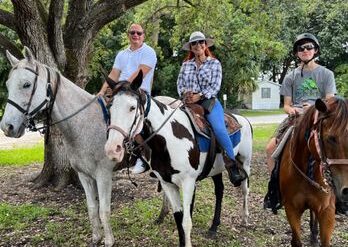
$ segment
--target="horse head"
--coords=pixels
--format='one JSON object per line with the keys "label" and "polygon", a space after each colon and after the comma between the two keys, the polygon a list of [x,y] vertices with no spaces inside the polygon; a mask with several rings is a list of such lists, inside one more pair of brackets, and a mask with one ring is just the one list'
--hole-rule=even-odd
{"label": "horse head", "polygon": [[125,148],[132,144],[136,135],[140,133],[143,127],[144,113],[144,109],[146,102],[146,94],[140,89],[139,89],[143,79],[142,71],[140,71],[137,76],[132,82],[124,81],[120,81],[113,89],[113,97],[112,104],[110,108],[110,125],[108,129],[108,139],[105,148],[106,155],[112,160],[117,162],[121,162],[124,156]]}
{"label": "horse head", "polygon": [[347,101],[341,98],[335,98],[331,98],[326,102],[319,100],[316,101],[315,107],[317,110],[317,117],[315,125],[317,126],[317,138],[313,138],[312,149],[316,152],[324,171],[324,177],[334,190],[337,200],[342,207],[348,207],[348,127],[348,106]]}
{"label": "horse head", "polygon": [[47,91],[48,89],[46,81],[46,73],[41,72],[41,69],[32,52],[25,46],[24,59],[20,60],[13,56],[10,52],[6,51],[8,59],[12,67],[6,84],[8,92],[8,98],[3,117],[0,125],[6,136],[19,138],[23,135],[26,127],[28,127],[29,123],[36,114],[42,109],[46,107],[47,99]]}

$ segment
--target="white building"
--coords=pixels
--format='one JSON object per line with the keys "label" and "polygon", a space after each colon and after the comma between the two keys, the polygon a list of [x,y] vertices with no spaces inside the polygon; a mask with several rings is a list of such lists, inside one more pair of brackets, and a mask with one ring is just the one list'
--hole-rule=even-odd
{"label": "white building", "polygon": [[280,101],[280,84],[264,79],[262,81],[261,77],[258,81],[258,88],[252,93],[251,98],[251,109],[279,109]]}

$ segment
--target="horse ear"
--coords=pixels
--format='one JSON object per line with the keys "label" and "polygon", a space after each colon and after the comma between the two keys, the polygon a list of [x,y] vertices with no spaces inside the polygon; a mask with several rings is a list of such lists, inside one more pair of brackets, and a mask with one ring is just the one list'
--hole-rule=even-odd
{"label": "horse ear", "polygon": [[6,55],[12,67],[14,67],[19,61],[16,57],[11,54],[7,49],[6,51]]}
{"label": "horse ear", "polygon": [[24,57],[30,62],[34,61],[35,59],[35,57],[32,52],[28,47],[24,46]]}
{"label": "horse ear", "polygon": [[324,101],[319,98],[319,100],[318,98],[315,102],[315,107],[318,111],[323,112],[323,113],[327,111],[327,107]]}
{"label": "horse ear", "polygon": [[133,91],[139,90],[137,89],[141,86],[143,79],[143,73],[141,69],[140,69],[137,76],[136,77],[131,83],[131,89],[135,90]]}

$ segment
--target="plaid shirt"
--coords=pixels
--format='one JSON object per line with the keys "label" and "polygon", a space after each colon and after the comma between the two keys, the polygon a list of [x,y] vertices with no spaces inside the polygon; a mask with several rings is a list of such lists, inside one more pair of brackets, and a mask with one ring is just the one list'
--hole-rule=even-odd
{"label": "plaid shirt", "polygon": [[216,97],[216,96],[220,89],[222,78],[222,68],[219,60],[214,58],[208,57],[202,64],[198,69],[194,58],[183,63],[178,77],[177,84],[177,89],[180,96],[185,92],[190,91],[194,93],[201,93],[207,98]]}

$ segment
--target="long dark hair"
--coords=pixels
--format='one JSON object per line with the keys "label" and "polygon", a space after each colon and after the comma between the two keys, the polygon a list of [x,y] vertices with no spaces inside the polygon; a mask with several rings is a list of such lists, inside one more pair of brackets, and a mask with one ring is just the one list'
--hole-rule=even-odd
{"label": "long dark hair", "polygon": [[[194,53],[190,50],[184,60],[184,62],[190,60],[195,57]],[[215,58],[215,57],[208,47],[206,47],[205,51],[204,51],[206,56],[209,57],[207,56],[214,58]]]}

